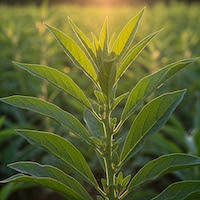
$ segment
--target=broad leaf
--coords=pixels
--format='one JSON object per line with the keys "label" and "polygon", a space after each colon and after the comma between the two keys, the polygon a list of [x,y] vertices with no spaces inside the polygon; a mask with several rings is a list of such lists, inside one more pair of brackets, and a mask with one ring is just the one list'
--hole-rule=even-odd
{"label": "broad leaf", "polygon": [[129,51],[124,57],[124,58],[117,63],[117,72],[116,79],[118,80],[125,72],[135,59],[142,51],[148,44],[160,31],[158,31],[149,35],[139,42],[129,50]]}
{"label": "broad leaf", "polygon": [[90,183],[95,186],[97,186],[97,183],[94,176],[87,163],[85,159],[78,149],[74,146],[68,141],[61,137],[55,134],[44,132],[32,130],[17,130],[18,133],[26,139],[30,143],[36,145],[38,145],[46,149],[51,153],[61,159],[78,172]]}
{"label": "broad leaf", "polygon": [[33,64],[27,64],[14,62],[16,65],[39,77],[43,78],[59,88],[68,93],[74,97],[84,105],[90,109],[92,109],[92,106],[90,102],[87,98],[84,93],[74,81],[69,77],[63,73],[57,70],[46,66]]}
{"label": "broad leaf", "polygon": [[30,110],[41,114],[49,117],[55,120],[62,125],[66,127],[71,131],[82,139],[89,144],[90,144],[90,135],[83,125],[81,124],[79,120],[69,113],[63,110],[57,106],[53,104],[40,99],[38,98],[15,95],[9,97],[1,98],[0,101],[2,101],[11,105],[21,108]]}
{"label": "broad leaf", "polygon": [[181,154],[176,153],[178,154],[170,154],[162,156],[156,159],[151,161],[148,163],[143,167],[137,173],[132,179],[128,187],[128,190],[131,190],[145,183],[153,180],[164,174],[169,173],[173,171],[189,167],[200,165],[200,158],[198,157],[186,154]]}
{"label": "broad leaf", "polygon": [[65,52],[76,66],[83,70],[96,84],[97,78],[97,76],[95,70],[92,65],[91,63],[81,48],[69,37],[62,32],[55,28],[51,26],[46,24],[47,27],[52,33],[56,38],[63,48]]}
{"label": "broad leaf", "polygon": [[149,95],[162,84],[171,77],[177,72],[196,60],[198,58],[191,58],[193,59],[188,59],[179,61],[166,66],[157,72],[148,76],[145,77],[139,81],[137,85],[134,87],[129,96],[126,104],[122,114],[121,119],[122,121],[126,119],[129,116],[136,110],[138,109],[138,108]]}
{"label": "broad leaf", "polygon": [[75,191],[85,199],[91,200],[92,199],[88,193],[80,184],[80,183],[70,176],[64,173],[64,172],[57,168],[49,165],[41,165],[37,163],[31,162],[16,162],[18,163],[13,163],[9,165],[9,167],[21,173],[30,175],[34,177],[40,178],[51,178],[58,181],[63,184]]}
{"label": "broad leaf", "polygon": [[186,91],[184,90],[180,90],[182,91],[177,91],[172,93],[168,93],[160,96],[156,98],[147,104],[140,112],[135,119],[126,139],[122,150],[121,157],[121,162],[123,162],[131,152],[135,149],[134,153],[135,153],[143,142],[146,137],[151,135],[159,130],[166,122],[171,114],[182,99]]}
{"label": "broad leaf", "polygon": [[131,44],[134,38],[138,28],[139,24],[144,12],[144,8],[138,15],[131,20],[130,21],[123,29],[118,36],[115,42],[111,51],[112,52],[113,52],[117,55],[123,55],[123,54],[128,48]]}
{"label": "broad leaf", "polygon": [[189,195],[190,195],[195,192],[199,192],[200,190],[200,181],[180,181],[182,182],[177,182],[173,184],[172,184],[164,190],[164,191],[154,198],[151,200],[183,200]]}
{"label": "broad leaf", "polygon": [[76,200],[85,200],[82,196],[70,188],[56,180],[53,180],[55,179],[44,177],[46,178],[40,177],[40,178],[28,176],[22,174],[18,174],[2,181],[1,182],[1,183],[18,182],[22,182],[35,183],[45,187],[47,187],[57,192],[65,197],[69,200],[73,199]]}

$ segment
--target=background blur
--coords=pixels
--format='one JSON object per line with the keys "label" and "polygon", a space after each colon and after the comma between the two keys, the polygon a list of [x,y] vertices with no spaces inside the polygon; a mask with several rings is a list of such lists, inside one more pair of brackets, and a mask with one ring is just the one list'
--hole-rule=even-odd
{"label": "background blur", "polygon": [[[0,97],[16,94],[35,96],[56,104],[74,115],[84,123],[82,117],[83,107],[68,95],[64,94],[46,82],[32,75],[13,65],[12,61],[43,64],[56,68],[72,77],[75,81],[90,97],[94,99],[93,89],[90,82],[70,61],[52,35],[48,31],[42,23],[45,22],[60,29],[78,42],[68,23],[67,16],[71,18],[84,33],[91,39],[91,32],[98,36],[106,16],[108,16],[110,36],[115,32],[118,34],[121,28],[145,6],[147,7],[135,40],[134,45],[144,37],[157,30],[164,29],[148,46],[127,71],[120,82],[118,89],[118,94],[124,93],[131,88],[143,77],[171,63],[185,58],[196,57],[200,55],[200,5],[198,0],[183,0],[176,1],[164,0],[67,0],[34,0],[0,0]],[[166,153],[179,152],[184,152],[200,156],[200,59],[173,77],[154,94],[157,95],[164,91],[172,91],[177,89],[188,88],[186,96],[163,129],[150,140],[146,144],[144,149],[124,167],[125,172],[134,174],[142,166],[151,159]],[[0,180],[6,178],[15,173],[7,167],[7,164],[17,161],[28,160],[36,161],[40,163],[51,164],[58,166],[68,173],[72,171],[60,161],[47,154],[39,148],[30,145],[15,133],[14,128],[27,128],[55,132],[65,137],[72,142],[81,150],[88,161],[97,178],[102,176],[102,170],[92,151],[88,149],[72,134],[67,132],[55,122],[38,114],[0,103]],[[55,200],[64,199],[48,189],[29,184],[12,184],[0,185],[0,200]],[[200,169],[193,168],[186,171],[181,171],[164,177],[143,188],[143,193],[139,188],[134,199],[143,200],[149,199],[154,195],[161,191],[174,180],[200,179]],[[124,102],[118,107],[115,114],[119,116],[124,105]],[[129,120],[123,130],[125,134],[133,121]],[[87,184],[86,187],[91,194],[95,194]]]}

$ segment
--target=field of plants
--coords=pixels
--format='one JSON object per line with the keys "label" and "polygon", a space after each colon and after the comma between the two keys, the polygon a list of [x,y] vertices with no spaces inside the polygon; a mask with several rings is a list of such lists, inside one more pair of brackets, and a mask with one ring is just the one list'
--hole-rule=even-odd
{"label": "field of plants", "polygon": [[[71,5],[48,7],[44,5],[37,7],[32,6],[20,7],[9,7],[0,5],[1,20],[0,29],[0,98],[16,94],[36,97],[55,104],[73,115],[85,125],[85,120],[82,116],[84,109],[73,97],[58,90],[53,86],[13,64],[12,61],[46,65],[64,72],[76,82],[90,99],[94,98],[93,89],[90,79],[86,79],[84,75],[65,54],[55,39],[43,23],[44,22],[61,30],[71,37],[80,45],[68,22],[68,16],[81,29],[88,38],[92,40],[92,33],[98,37],[106,16],[108,17],[109,35],[118,34],[125,24],[140,11],[143,7],[84,7]],[[196,4],[189,6],[182,4],[173,4],[167,7],[162,4],[157,4],[152,7],[147,7],[134,41],[133,46],[143,38],[154,32],[164,29],[153,39],[128,69],[118,85],[117,96],[128,91],[143,77],[158,70],[167,65],[176,61],[200,56],[200,16],[199,11],[200,5]],[[147,98],[145,103],[149,102],[152,98],[166,92],[187,88],[187,93],[164,127],[157,133],[152,136],[151,140],[147,140],[143,149],[123,166],[124,174],[135,174],[140,168],[151,160],[165,154],[174,153],[188,153],[195,156],[200,156],[200,59],[179,72],[149,97]],[[0,102],[0,181],[16,173],[13,169],[8,168],[8,164],[18,161],[36,161],[42,164],[50,164],[58,167],[69,174],[73,173],[72,169],[61,161],[46,153],[42,148],[28,144],[26,140],[18,135],[14,130],[22,128],[55,132],[74,144],[81,151],[99,183],[103,173],[99,161],[92,150],[87,147],[82,141],[78,140],[76,135],[70,131],[66,131],[60,124],[53,120],[34,112],[21,109]],[[194,180],[200,180],[200,167],[194,167],[165,175],[153,182],[138,188],[134,194],[127,195],[126,199],[141,200],[150,199],[161,192],[165,188],[175,181]],[[31,199],[45,200],[64,199],[53,191],[30,183],[16,183],[0,184],[0,200],[22,200]],[[135,116],[133,115],[126,122],[123,129],[124,140]],[[116,108],[114,113],[116,117],[120,116],[126,102],[124,98]],[[89,194],[93,197],[97,195],[95,190],[83,182]],[[75,174],[74,177],[79,178],[80,174]]]}

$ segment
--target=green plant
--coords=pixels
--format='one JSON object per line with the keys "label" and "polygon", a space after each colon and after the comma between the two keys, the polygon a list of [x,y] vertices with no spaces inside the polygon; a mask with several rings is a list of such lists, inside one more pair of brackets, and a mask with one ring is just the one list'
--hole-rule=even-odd
{"label": "green plant", "polygon": [[[113,34],[109,41],[109,38],[106,19],[100,34],[99,39],[92,33],[93,41],[92,43],[69,18],[69,22],[73,30],[80,41],[82,48],[69,37],[57,29],[46,24],[47,27],[56,38],[66,53],[76,66],[82,70],[93,83],[94,87],[94,95],[97,99],[90,100],[74,81],[71,78],[57,70],[46,66],[34,64],[28,64],[13,62],[18,66],[37,76],[46,80],[65,92],[69,93],[85,107],[84,118],[87,128],[74,116],[53,104],[38,98],[18,95],[2,98],[0,100],[9,104],[36,112],[49,117],[55,120],[79,137],[89,148],[94,150],[105,173],[99,183],[95,177],[81,152],[72,144],[64,138],[53,133],[33,130],[27,130],[19,129],[15,131],[32,144],[39,145],[63,161],[81,176],[81,180],[85,181],[96,189],[99,194],[97,197],[98,200],[104,199],[117,200],[126,198],[128,194],[147,182],[151,181],[164,174],[180,169],[200,165],[200,158],[191,155],[183,154],[168,154],[151,161],[144,166],[132,177],[123,173],[122,166],[143,147],[145,139],[155,133],[163,126],[184,96],[186,90],[183,90],[167,93],[157,97],[148,103],[138,112],[145,101],[155,90],[177,72],[189,64],[196,60],[196,58],[182,60],[169,65],[154,73],[141,79],[133,89],[128,93],[117,95],[117,86],[121,77],[133,61],[159,31],[149,35],[133,46],[132,44],[144,11],[144,9],[126,25],[116,39]],[[69,199],[93,199],[78,181],[61,170],[51,165],[43,165],[33,162],[16,162],[8,166],[20,173],[0,182],[2,183],[15,182],[30,182],[39,184],[43,186],[51,188]],[[173,191],[179,191],[174,198],[182,199],[197,195],[200,189],[199,181],[187,181],[173,184],[154,199],[166,199],[173,194]],[[133,113],[137,114],[124,142],[122,139],[123,132],[119,132],[126,121]],[[120,102],[127,97],[125,106],[119,119],[114,116],[113,112]]]}
{"label": "green plant", "polygon": [[[200,105],[199,96],[197,96],[197,101],[195,107],[195,111],[193,119],[193,126],[187,131],[185,126],[177,116],[173,114],[170,118],[167,124],[161,129],[159,133],[155,134],[149,142],[148,146],[145,152],[151,152],[156,155],[158,156],[162,154],[171,153],[186,153],[191,154],[196,156],[200,156],[200,144],[199,146],[200,138]],[[200,179],[200,172],[199,168],[194,169],[190,168],[188,169],[179,171],[175,173],[182,180],[189,180],[193,179],[198,180]]]}

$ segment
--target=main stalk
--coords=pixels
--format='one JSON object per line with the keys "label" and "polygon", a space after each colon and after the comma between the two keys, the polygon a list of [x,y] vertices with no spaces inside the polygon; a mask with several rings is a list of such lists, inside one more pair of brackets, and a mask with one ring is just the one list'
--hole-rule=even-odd
{"label": "main stalk", "polygon": [[112,150],[113,136],[113,130],[111,120],[111,116],[110,118],[111,112],[111,105],[109,97],[105,109],[104,117],[103,124],[104,122],[104,127],[106,142],[105,152],[104,159],[105,167],[106,171],[107,189],[106,191],[105,191],[109,200],[117,200],[118,198],[116,197],[115,190],[115,172],[112,166],[112,158],[113,154]]}

